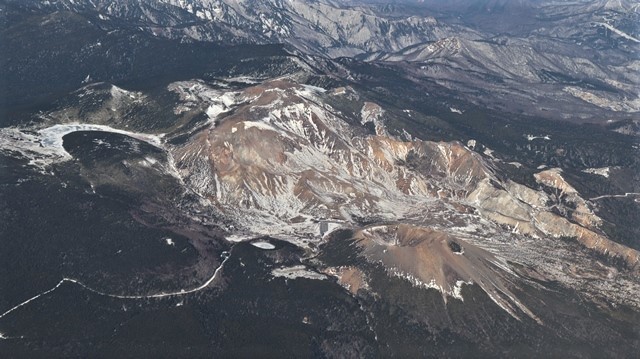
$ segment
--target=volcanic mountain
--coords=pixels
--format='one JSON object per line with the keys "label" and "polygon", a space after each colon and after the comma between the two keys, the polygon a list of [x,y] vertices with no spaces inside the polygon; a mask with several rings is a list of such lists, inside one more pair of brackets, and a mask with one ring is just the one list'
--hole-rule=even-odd
{"label": "volcanic mountain", "polygon": [[[604,255],[620,259],[636,272],[639,267],[640,253],[609,240],[599,228],[602,221],[557,170],[542,171],[534,176],[543,185],[569,195],[564,203],[556,203],[550,195],[504,178],[488,159],[458,142],[434,142],[403,138],[402,134],[391,135],[385,125],[386,113],[379,105],[365,101],[351,88],[324,89],[278,79],[236,91],[215,90],[194,82],[182,82],[171,87],[184,98],[189,89],[198,88],[202,91],[219,91],[217,100],[209,103],[206,111],[211,117],[207,124],[170,150],[180,175],[189,186],[237,225],[235,240],[267,235],[288,240],[305,247],[320,240],[319,222],[331,223],[331,228],[352,228],[367,260],[383,263],[391,274],[409,278],[418,285],[438,289],[445,295],[459,296],[460,283],[477,283],[502,307],[517,317],[515,308],[538,320],[508,289],[509,275],[514,275],[506,260],[515,260],[500,252],[493,254],[479,248],[496,236],[517,238],[572,237],[584,246]],[[565,217],[553,209],[570,203],[575,210]]]}
{"label": "volcanic mountain", "polygon": [[638,351],[640,315],[640,229],[636,224],[640,208],[640,162],[638,137],[637,6],[626,1],[403,1],[264,0],[62,0],[58,1],[0,0],[0,40],[0,134],[0,357],[68,356],[319,357],[492,357],[501,356],[624,357]]}

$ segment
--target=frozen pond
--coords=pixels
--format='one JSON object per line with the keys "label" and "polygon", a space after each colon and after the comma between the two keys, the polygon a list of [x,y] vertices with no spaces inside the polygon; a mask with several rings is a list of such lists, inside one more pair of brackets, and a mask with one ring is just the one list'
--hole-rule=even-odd
{"label": "frozen pond", "polygon": [[264,241],[253,241],[255,242],[251,242],[250,244],[258,248],[266,250],[271,250],[275,249],[275,246],[272,244],[268,242]]}

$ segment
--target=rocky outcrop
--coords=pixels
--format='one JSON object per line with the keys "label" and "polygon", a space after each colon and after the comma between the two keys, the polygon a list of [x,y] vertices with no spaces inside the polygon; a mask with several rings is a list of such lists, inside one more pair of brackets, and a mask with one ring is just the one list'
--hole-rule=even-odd
{"label": "rocky outcrop", "polygon": [[558,170],[548,170],[536,174],[535,178],[540,182],[568,195],[569,201],[575,205],[575,211],[566,218],[555,213],[551,210],[560,204],[553,202],[551,196],[541,191],[536,191],[522,185],[509,181],[504,188],[499,188],[485,180],[467,197],[480,211],[486,217],[496,222],[511,227],[513,231],[535,237],[545,236],[574,238],[585,247],[605,256],[622,259],[628,267],[636,269],[640,268],[640,252],[612,241],[600,232],[597,227],[603,221],[589,209],[586,201],[579,196],[578,192],[563,179]]}

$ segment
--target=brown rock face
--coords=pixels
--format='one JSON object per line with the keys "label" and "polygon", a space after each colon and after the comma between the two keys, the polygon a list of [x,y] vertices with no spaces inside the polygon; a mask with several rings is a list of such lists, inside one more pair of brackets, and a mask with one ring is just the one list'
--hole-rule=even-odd
{"label": "brown rock face", "polygon": [[[551,195],[510,181],[499,181],[490,162],[458,142],[402,141],[388,134],[384,126],[384,110],[374,103],[357,104],[349,107],[359,109],[362,122],[373,121],[376,126],[376,135],[365,135],[366,131],[349,124],[344,114],[328,105],[326,99],[332,96],[357,102],[357,96],[345,97],[342,92],[324,93],[315,89],[284,81],[273,81],[238,92],[219,95],[230,102],[225,112],[220,112],[210,126],[193,135],[184,145],[174,148],[172,152],[178,170],[187,184],[233,220],[248,235],[271,235],[295,241],[301,238],[318,238],[317,219],[332,220],[334,224],[354,227],[363,219],[370,222],[399,224],[365,228],[356,235],[367,258],[384,263],[390,273],[406,278],[418,285],[435,288],[451,296],[458,296],[462,283],[477,283],[501,306],[514,315],[520,312],[535,318],[509,290],[505,276],[512,275],[503,259],[480,248],[480,240],[495,237],[527,237],[550,238],[564,236],[574,237],[585,246],[603,254],[623,258],[630,268],[639,268],[639,252],[608,240],[598,229],[601,220],[590,211],[588,203],[554,170],[542,172],[535,176],[539,182],[566,194],[577,209],[566,217],[553,213],[552,208],[559,205]],[[465,253],[457,253],[452,247],[462,247]]]}
{"label": "brown rock face", "polygon": [[640,269],[640,252],[612,241],[605,237],[597,228],[603,221],[589,209],[587,202],[579,196],[578,192],[563,179],[559,170],[546,170],[535,175],[536,180],[567,195],[568,200],[574,204],[575,209],[567,219],[550,211],[557,204],[547,205],[552,199],[545,193],[532,190],[524,186],[511,182],[507,183],[504,188],[497,188],[487,181],[482,181],[468,197],[480,210],[483,215],[498,223],[507,225],[520,233],[537,237],[543,236],[558,237],[573,237],[586,247],[604,255],[623,259],[627,266],[635,270]]}
{"label": "brown rock face", "polygon": [[[247,214],[271,217],[275,221],[297,217],[334,218],[350,221],[352,217],[380,217],[391,220],[413,216],[427,202],[443,198],[462,198],[479,178],[486,178],[488,172],[479,156],[457,143],[411,142],[400,141],[388,136],[360,136],[330,108],[322,103],[319,95],[301,86],[279,82],[251,88],[235,95],[239,104],[231,114],[222,118],[217,126],[206,129],[195,135],[185,146],[175,149],[174,157],[186,180],[193,184],[196,191],[215,202],[218,206],[242,210]],[[369,102],[364,109],[375,112],[380,107]],[[397,164],[415,161],[416,169]]]}

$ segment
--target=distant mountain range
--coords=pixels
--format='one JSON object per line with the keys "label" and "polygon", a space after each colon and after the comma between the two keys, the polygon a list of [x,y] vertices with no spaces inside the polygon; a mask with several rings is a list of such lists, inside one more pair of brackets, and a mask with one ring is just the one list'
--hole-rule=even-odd
{"label": "distant mountain range", "polygon": [[[467,101],[498,109],[567,120],[596,122],[624,119],[640,110],[637,88],[638,79],[637,62],[640,38],[638,5],[630,1],[593,1],[558,3],[544,1],[412,2],[382,3],[284,0],[260,1],[183,0],[111,1],[62,0],[58,1],[6,1],[8,14],[20,8],[49,13],[48,17],[66,17],[69,11],[89,21],[90,32],[113,35],[121,31],[135,33],[142,32],[160,38],[211,42],[219,45],[242,44],[285,44],[290,52],[330,58],[352,57],[371,62],[392,62],[397,66],[410,68],[406,72],[413,81],[432,81],[464,95]],[[21,44],[19,35],[8,34],[7,50],[19,53]],[[19,70],[9,73],[9,88],[14,76],[25,76],[18,81],[29,83],[29,73],[21,74]],[[20,31],[20,27],[9,26],[5,31]],[[82,53],[101,50],[90,48]],[[16,20],[8,16],[9,24]]]}

